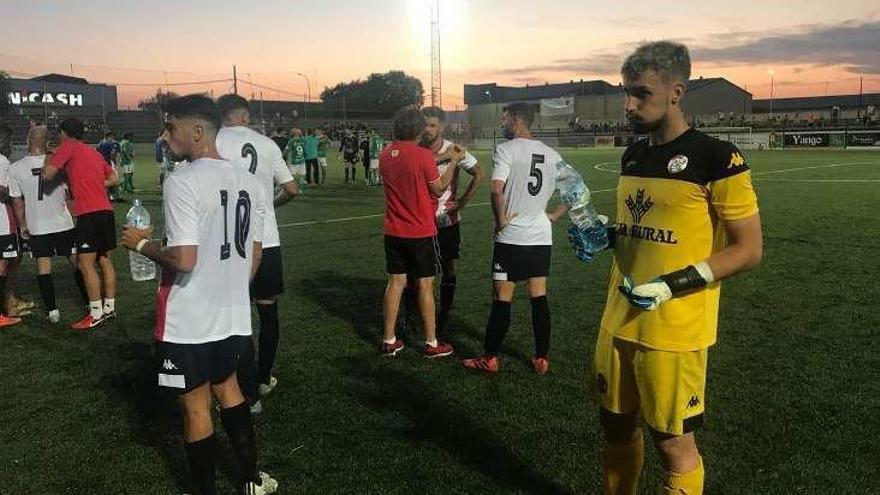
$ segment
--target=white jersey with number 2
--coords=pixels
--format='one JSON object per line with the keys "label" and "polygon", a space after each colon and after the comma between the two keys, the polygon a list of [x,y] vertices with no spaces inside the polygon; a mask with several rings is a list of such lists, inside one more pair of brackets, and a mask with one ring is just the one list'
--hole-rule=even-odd
{"label": "white jersey with number 2", "polygon": [[262,190],[267,203],[264,230],[263,247],[267,248],[280,246],[280,238],[273,203],[275,186],[292,181],[293,178],[277,144],[269,138],[245,126],[223,127],[218,133],[216,143],[218,151],[223,158],[239,163],[250,173],[254,175]]}

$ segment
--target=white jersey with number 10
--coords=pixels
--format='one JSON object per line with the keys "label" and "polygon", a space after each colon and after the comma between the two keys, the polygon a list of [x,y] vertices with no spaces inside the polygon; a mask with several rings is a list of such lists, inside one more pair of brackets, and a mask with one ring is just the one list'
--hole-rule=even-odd
{"label": "white jersey with number 10", "polygon": [[261,242],[266,208],[261,188],[251,174],[238,164],[225,160],[199,159],[166,179],[164,186],[164,207],[167,246],[197,246],[197,259],[194,269],[188,273],[178,273],[170,269],[164,269],[158,297],[156,339],[160,341],[187,344],[214,342],[234,335],[251,336],[251,319],[249,285],[253,256],[253,242]]}

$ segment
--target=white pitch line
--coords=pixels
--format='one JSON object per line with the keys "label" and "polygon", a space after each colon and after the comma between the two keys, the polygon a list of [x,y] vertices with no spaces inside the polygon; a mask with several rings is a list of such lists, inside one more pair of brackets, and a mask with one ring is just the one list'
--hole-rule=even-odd
{"label": "white pitch line", "polygon": [[871,183],[880,182],[880,179],[780,179],[769,178],[765,179],[753,179],[757,181],[768,182],[785,182],[808,183]]}
{"label": "white pitch line", "polygon": [[[752,173],[752,177],[761,177],[765,175],[771,175],[817,169],[833,168],[845,166],[858,165],[877,165],[877,162],[844,162],[824,165],[790,168],[781,170],[758,172],[756,171]],[[879,180],[871,179],[786,179],[755,178],[756,181],[767,181],[810,182],[876,182]],[[598,164],[594,165],[594,169],[599,171],[608,173],[619,174],[619,170],[609,170],[602,167],[605,165],[615,164],[615,162],[603,162]]]}
{"label": "white pitch line", "polygon": [[[374,214],[339,218],[331,219],[296,222],[278,225],[279,228],[305,226],[326,224],[362,220],[384,217],[384,213],[380,214]],[[591,191],[591,194],[595,194],[616,191],[616,187],[612,189],[608,189]],[[491,204],[490,202],[484,202],[480,203],[474,203],[468,206],[474,207],[481,206],[487,206]]]}
{"label": "white pitch line", "polygon": [[869,164],[867,165],[877,164],[877,162],[843,162],[841,163],[837,163],[825,165],[802,167],[771,171],[753,173],[753,176],[757,176],[770,175],[807,170],[831,168],[854,165],[862,165]]}

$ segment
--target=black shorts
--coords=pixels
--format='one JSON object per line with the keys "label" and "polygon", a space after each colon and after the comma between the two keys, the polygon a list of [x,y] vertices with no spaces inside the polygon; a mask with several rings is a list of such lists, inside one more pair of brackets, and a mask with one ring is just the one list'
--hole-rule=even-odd
{"label": "black shorts", "polygon": [[34,257],[39,258],[58,256],[66,257],[76,253],[76,233],[74,228],[69,230],[40,235],[31,235],[29,239],[29,244]]}
{"label": "black shorts", "polygon": [[115,219],[113,211],[100,211],[83,215],[77,216],[75,229],[76,233],[76,248],[78,253],[107,252],[115,249],[117,245]]}
{"label": "black shorts", "polygon": [[353,166],[357,164],[359,162],[359,158],[357,154],[345,154],[343,157],[344,162],[346,162],[349,166]]}
{"label": "black shorts", "polygon": [[495,242],[494,246],[492,272],[493,281],[505,281],[518,282],[533,278],[546,277],[549,273],[552,245],[518,245],[499,243]]}
{"label": "black shorts", "polygon": [[439,262],[437,241],[435,237],[415,238],[402,238],[386,235],[385,237],[386,269],[389,274],[406,274],[415,278],[435,277],[439,270]]}
{"label": "black shorts", "polygon": [[157,342],[156,351],[156,361],[159,387],[180,394],[189,392],[206,383],[217,384],[223,382],[236,371],[240,356],[251,351],[252,342],[250,336],[231,336],[223,340],[197,344],[184,344],[165,342]]}
{"label": "black shorts", "polygon": [[447,227],[439,228],[437,237],[439,246],[440,258],[443,262],[458,259],[460,254],[460,232],[459,223]]}
{"label": "black shorts", "polygon": [[261,262],[253,279],[250,285],[250,297],[253,299],[268,299],[278,295],[284,292],[283,273],[283,266],[280,246],[263,249]]}
{"label": "black shorts", "polygon": [[5,259],[11,259],[19,257],[19,239],[17,234],[1,235],[0,238],[0,258]]}

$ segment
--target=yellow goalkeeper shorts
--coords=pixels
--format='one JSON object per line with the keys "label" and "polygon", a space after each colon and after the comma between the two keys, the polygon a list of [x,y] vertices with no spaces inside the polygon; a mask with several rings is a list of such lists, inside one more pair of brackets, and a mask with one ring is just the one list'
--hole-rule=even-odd
{"label": "yellow goalkeeper shorts", "polygon": [[593,371],[593,382],[600,405],[612,413],[623,414],[640,413],[650,427],[658,431],[673,435],[680,435],[693,431],[703,423],[708,348],[684,352],[673,352],[650,349],[639,344],[619,339],[605,332],[600,331],[595,353]]}

